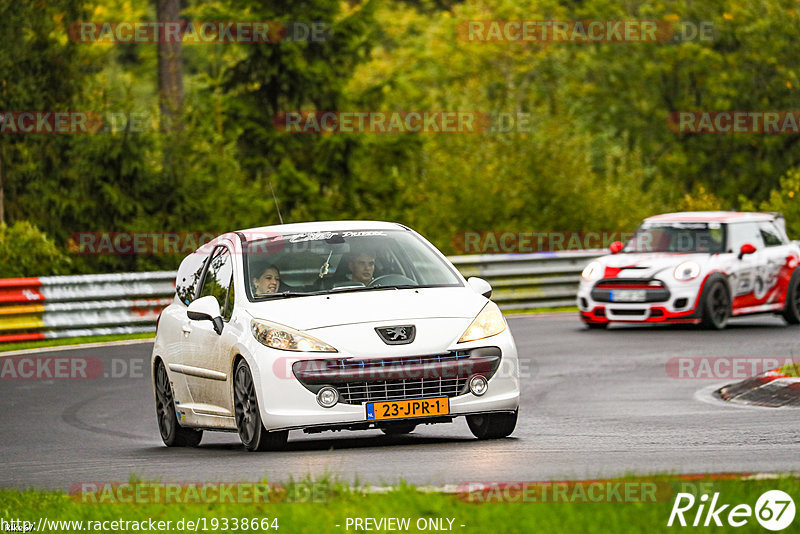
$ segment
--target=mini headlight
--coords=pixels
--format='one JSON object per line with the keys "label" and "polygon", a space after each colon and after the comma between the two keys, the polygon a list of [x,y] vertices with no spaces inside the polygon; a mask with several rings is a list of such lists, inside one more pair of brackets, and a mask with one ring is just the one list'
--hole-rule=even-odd
{"label": "mini headlight", "polygon": [[685,281],[691,280],[697,277],[700,272],[700,265],[694,261],[685,261],[677,266],[674,271],[674,276],[676,280]]}
{"label": "mini headlight", "polygon": [[489,301],[468,327],[457,343],[462,343],[490,337],[498,334],[502,332],[506,329],[506,322],[498,306],[493,302]]}
{"label": "mini headlight", "polygon": [[259,342],[268,347],[280,350],[303,352],[339,352],[335,348],[313,337],[290,328],[262,320],[253,319],[251,322],[251,331],[253,335]]}
{"label": "mini headlight", "polygon": [[595,260],[589,263],[583,270],[581,275],[582,279],[589,282],[597,280],[601,278],[603,274],[604,270],[603,266],[600,262]]}

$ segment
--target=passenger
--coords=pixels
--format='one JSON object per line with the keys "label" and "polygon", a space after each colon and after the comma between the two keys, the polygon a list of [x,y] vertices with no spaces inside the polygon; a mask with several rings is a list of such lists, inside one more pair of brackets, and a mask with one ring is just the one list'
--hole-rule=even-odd
{"label": "passenger", "polygon": [[260,276],[252,279],[252,281],[254,288],[254,294],[257,295],[272,294],[278,292],[280,285],[280,273],[277,267],[273,265],[270,265],[263,270]]}

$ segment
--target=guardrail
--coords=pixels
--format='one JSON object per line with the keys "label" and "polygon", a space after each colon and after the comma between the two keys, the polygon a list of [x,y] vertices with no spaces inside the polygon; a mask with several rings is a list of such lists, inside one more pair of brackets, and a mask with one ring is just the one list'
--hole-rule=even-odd
{"label": "guardrail", "polygon": [[477,276],[486,279],[493,287],[492,299],[503,310],[521,310],[548,307],[574,306],[581,270],[593,259],[608,252],[604,250],[586,250],[581,251],[546,252],[523,254],[502,254],[454,256],[449,258],[465,277]]}
{"label": "guardrail", "polygon": [[174,281],[176,273],[172,271],[157,272],[5,279],[0,279],[0,343],[95,335],[133,333],[154,331],[159,311],[170,303],[175,291]]}
{"label": "guardrail", "polygon": [[[174,294],[176,271],[159,271],[158,272],[0,279],[0,343],[95,335],[153,332],[159,311],[170,303]],[[598,250],[584,251],[453,256],[449,258],[465,277],[478,276],[490,282],[494,289],[492,298],[503,310],[513,310],[574,305],[579,274],[588,261],[606,252]]]}

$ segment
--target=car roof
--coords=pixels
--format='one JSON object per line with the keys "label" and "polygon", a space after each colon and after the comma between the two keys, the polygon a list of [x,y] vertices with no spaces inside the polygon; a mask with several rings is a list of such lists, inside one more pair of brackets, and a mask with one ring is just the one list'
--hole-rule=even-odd
{"label": "car roof", "polygon": [[771,221],[775,219],[777,215],[769,213],[747,212],[725,211],[697,211],[695,212],[680,212],[663,214],[650,217],[644,220],[646,222],[722,222],[726,223],[743,222]]}
{"label": "car roof", "polygon": [[237,231],[249,238],[258,238],[271,233],[290,234],[312,232],[339,231],[395,230],[404,230],[408,228],[398,223],[381,221],[363,220],[342,220],[340,221],[317,221],[265,226],[240,230]]}

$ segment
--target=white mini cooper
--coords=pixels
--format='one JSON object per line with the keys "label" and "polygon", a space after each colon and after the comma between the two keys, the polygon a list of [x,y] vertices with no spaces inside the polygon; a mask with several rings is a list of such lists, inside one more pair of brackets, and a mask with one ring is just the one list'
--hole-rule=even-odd
{"label": "white mini cooper", "polygon": [[160,315],[152,358],[153,382],[158,423],[162,439],[167,446],[193,446],[199,444],[204,430],[237,431],[247,450],[275,450],[286,446],[289,429],[313,432],[377,428],[388,434],[409,433],[418,425],[449,422],[464,415],[471,431],[479,440],[511,435],[516,425],[520,391],[517,352],[512,336],[498,307],[490,300],[491,286],[479,278],[464,279],[445,256],[417,233],[397,223],[347,221],[290,224],[233,232],[218,237],[183,260],[177,274],[175,299]]}
{"label": "white mini cooper", "polygon": [[701,323],[708,328],[723,329],[731,316],[759,313],[780,313],[789,324],[800,324],[800,272],[797,268],[800,257],[800,248],[786,237],[783,218],[778,214],[730,212],[688,212],[659,215],[646,219],[626,246],[620,242],[612,243],[611,254],[591,262],[583,271],[577,300],[583,322],[590,328],[604,328],[611,322],[646,323]]}

